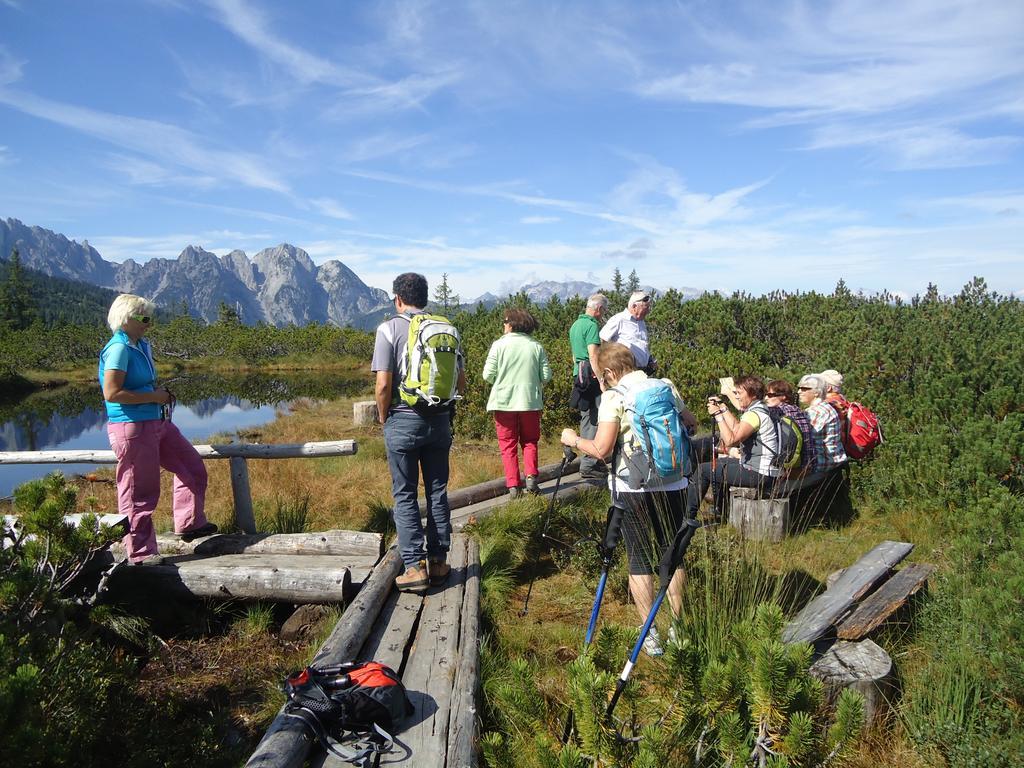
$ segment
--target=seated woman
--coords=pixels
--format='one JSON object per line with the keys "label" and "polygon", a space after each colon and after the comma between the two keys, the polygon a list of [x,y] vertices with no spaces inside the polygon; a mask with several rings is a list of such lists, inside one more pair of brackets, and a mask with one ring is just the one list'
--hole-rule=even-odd
{"label": "seated woman", "polygon": [[807,413],[796,404],[796,394],[791,384],[784,380],[772,380],[766,384],[765,404],[771,407],[776,407],[796,424],[800,431],[802,438],[799,468],[788,471],[790,477],[813,473],[816,469],[819,455],[822,449],[820,435],[813,429]]}
{"label": "seated woman", "polygon": [[845,465],[849,461],[842,442],[842,420],[836,408],[826,401],[827,387],[826,380],[816,373],[802,376],[797,387],[800,404],[805,407],[808,417],[820,443],[820,448],[817,457],[817,470],[828,470]]}
{"label": "seated woman", "polygon": [[[572,429],[563,429],[561,443],[596,459],[615,459],[608,481],[614,503],[624,510],[621,529],[629,563],[629,589],[641,620],[645,620],[650,612],[656,590],[655,574],[663,552],[684,522],[684,492],[688,484],[685,477],[666,483],[655,480],[639,491],[630,488],[626,447],[633,444],[632,420],[626,415],[624,393],[616,386],[633,387],[649,378],[644,371],[636,369],[635,359],[629,347],[615,342],[604,342],[598,349],[599,381],[603,393],[599,407],[597,433],[593,440],[582,438]],[[673,576],[668,589],[668,597],[674,616],[680,616],[685,575],[681,566]],[[695,427],[696,419],[685,406],[672,382],[664,380],[671,387],[683,425],[690,429]],[[656,656],[663,652],[658,634],[653,625],[643,647],[649,655]]]}
{"label": "seated woman", "polygon": [[715,418],[721,438],[721,447],[727,450],[734,447],[739,448],[740,457],[723,456],[714,462],[701,463],[688,490],[687,501],[689,516],[696,517],[700,503],[709,484],[713,482],[723,490],[730,486],[756,488],[760,497],[770,494],[782,470],[772,464],[779,450],[778,434],[764,402],[765,387],[762,379],[752,376],[741,376],[736,379],[730,398],[743,413],[737,418],[720,398],[711,398],[708,402],[708,413]]}

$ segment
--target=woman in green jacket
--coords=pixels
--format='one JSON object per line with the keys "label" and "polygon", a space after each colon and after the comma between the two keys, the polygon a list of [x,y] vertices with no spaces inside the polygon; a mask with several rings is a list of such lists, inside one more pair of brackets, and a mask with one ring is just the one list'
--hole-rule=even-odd
{"label": "woman in green jacket", "polygon": [[518,450],[521,444],[526,476],[525,487],[528,492],[539,493],[537,478],[538,470],[537,446],[540,436],[543,384],[552,377],[545,349],[530,335],[537,329],[537,322],[528,311],[518,308],[508,308],[504,315],[504,335],[490,346],[483,370],[483,379],[493,385],[486,408],[494,413],[496,431],[509,493],[514,497],[520,494],[520,478]]}

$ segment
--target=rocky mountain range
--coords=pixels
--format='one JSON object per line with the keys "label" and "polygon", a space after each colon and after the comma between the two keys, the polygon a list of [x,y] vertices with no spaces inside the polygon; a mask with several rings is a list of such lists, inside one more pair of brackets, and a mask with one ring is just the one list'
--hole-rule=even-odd
{"label": "rocky mountain range", "polygon": [[241,320],[248,324],[264,322],[279,326],[291,323],[329,322],[339,325],[360,325],[364,316],[390,304],[387,292],[367,286],[353,271],[339,261],[328,261],[318,267],[304,250],[288,244],[262,250],[251,258],[238,249],[222,257],[191,244],[175,259],[156,258],[140,264],[131,259],[119,264],[105,261],[87,241],[79,243],[47,229],[26,226],[16,219],[0,220],[0,253],[5,257],[17,246],[23,265],[52,276],[73,279],[151,298],[159,305],[172,308],[185,303],[192,314],[211,322],[217,319],[221,301],[237,309]]}
{"label": "rocky mountain range", "polygon": [[[16,246],[24,266],[54,277],[66,278],[151,298],[160,306],[174,310],[186,304],[190,313],[209,322],[216,321],[222,301],[236,310],[242,323],[266,322],[277,326],[315,322],[371,328],[393,310],[388,292],[368,286],[342,262],[331,259],[318,267],[303,249],[287,244],[265,249],[251,257],[237,249],[222,257],[191,244],[175,259],[155,258],[141,264],[131,259],[118,263],[106,261],[85,239],[80,243],[55,232],[10,218],[0,220],[0,258],[6,259]],[[542,304],[556,297],[562,300],[590,294],[607,287],[583,281],[541,281],[520,287],[535,303]],[[507,297],[487,292],[463,307],[492,306]],[[700,289],[686,287],[677,289],[685,299],[700,297]]]}

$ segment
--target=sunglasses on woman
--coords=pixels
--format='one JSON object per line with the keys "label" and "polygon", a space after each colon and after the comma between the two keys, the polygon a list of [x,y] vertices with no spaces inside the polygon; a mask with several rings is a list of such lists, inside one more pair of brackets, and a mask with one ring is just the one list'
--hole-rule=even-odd
{"label": "sunglasses on woman", "polygon": [[140,323],[149,325],[152,321],[152,317],[148,315],[131,315],[130,317]]}

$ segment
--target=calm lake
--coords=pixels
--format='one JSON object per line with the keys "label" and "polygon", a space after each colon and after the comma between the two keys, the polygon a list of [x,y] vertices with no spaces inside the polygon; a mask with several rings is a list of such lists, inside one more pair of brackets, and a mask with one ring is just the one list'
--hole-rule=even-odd
{"label": "calm lake", "polygon": [[[167,384],[178,398],[172,420],[191,442],[206,442],[214,435],[220,436],[216,442],[229,442],[237,437],[238,430],[247,430],[274,420],[279,412],[287,412],[288,404],[298,398],[325,400],[372,393],[371,378],[344,378],[340,374],[325,375],[316,371],[293,374],[223,376],[202,374],[173,379]],[[18,401],[0,402],[0,451],[81,450],[109,450],[102,399],[98,385],[68,386],[58,390],[38,392]],[[95,471],[105,465],[81,464],[37,465],[0,465],[0,497],[9,496],[17,485],[59,469],[69,476]]]}

